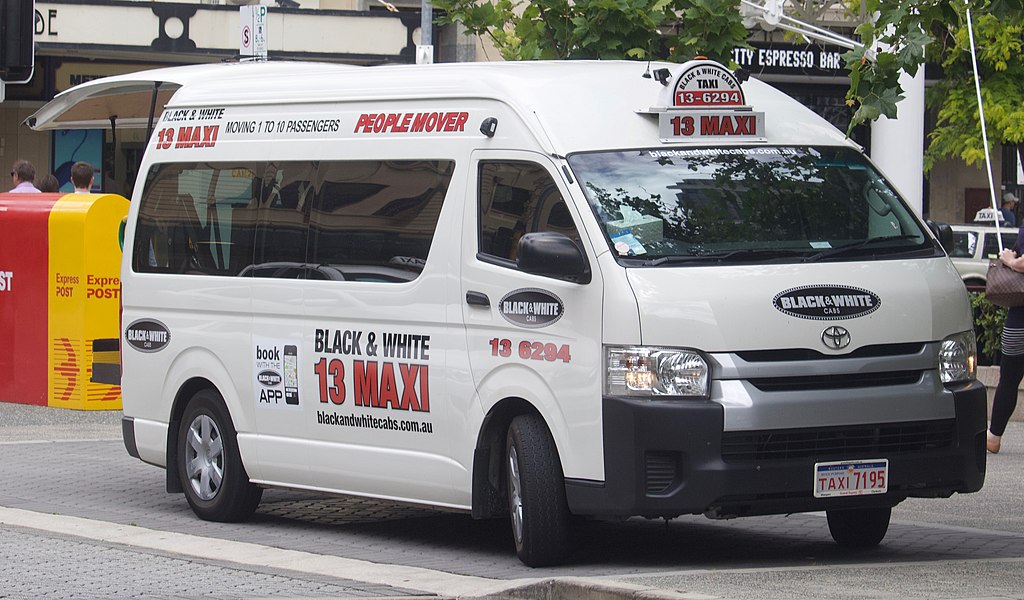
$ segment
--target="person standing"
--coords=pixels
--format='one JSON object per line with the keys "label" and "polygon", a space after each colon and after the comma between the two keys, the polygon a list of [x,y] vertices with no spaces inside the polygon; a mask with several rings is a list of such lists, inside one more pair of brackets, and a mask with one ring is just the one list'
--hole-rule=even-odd
{"label": "person standing", "polygon": [[1002,205],[1000,211],[1004,218],[1004,224],[1012,227],[1017,226],[1016,207],[1018,201],[1016,197],[1013,193],[1008,192],[1003,196]]}
{"label": "person standing", "polygon": [[90,193],[94,182],[94,171],[92,165],[83,161],[79,161],[74,163],[71,169],[71,180],[75,188],[74,193]]}
{"label": "person standing", "polygon": [[11,174],[15,187],[8,192],[13,193],[42,193],[35,187],[34,182],[36,172],[32,164],[29,161],[18,159],[12,167]]}
{"label": "person standing", "polygon": [[[1024,376],[1024,306],[1008,308],[1001,338],[1002,354],[999,367],[999,378],[994,396],[989,429],[987,433],[987,450],[992,453],[999,453],[1001,445],[1001,439],[1010,418],[1017,406],[1018,389]],[[1015,271],[1024,272],[1024,227],[1018,231],[1018,239],[1013,249],[1003,249],[999,255],[999,260]]]}
{"label": "person standing", "polygon": [[60,185],[56,177],[52,174],[46,174],[41,179],[37,187],[42,193],[58,193],[60,190]]}

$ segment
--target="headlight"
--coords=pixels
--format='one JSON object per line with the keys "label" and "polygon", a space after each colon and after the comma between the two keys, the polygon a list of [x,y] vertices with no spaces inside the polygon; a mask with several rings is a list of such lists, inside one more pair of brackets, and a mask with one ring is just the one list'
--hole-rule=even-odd
{"label": "headlight", "polygon": [[708,397],[709,370],[707,361],[696,350],[652,347],[607,347],[606,394],[618,396],[671,396]]}
{"label": "headlight", "polygon": [[938,368],[942,383],[952,383],[975,380],[977,358],[976,351],[976,339],[973,330],[949,336],[942,341],[938,359]]}

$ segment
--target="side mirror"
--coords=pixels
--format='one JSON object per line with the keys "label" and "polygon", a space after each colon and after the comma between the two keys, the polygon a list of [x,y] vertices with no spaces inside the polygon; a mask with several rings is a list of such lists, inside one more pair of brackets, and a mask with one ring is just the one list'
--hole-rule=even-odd
{"label": "side mirror", "polygon": [[951,253],[954,247],[954,238],[953,231],[950,225],[946,223],[928,220],[927,225],[930,230],[947,254]]}
{"label": "side mirror", "polygon": [[585,256],[575,242],[563,234],[555,232],[534,232],[525,234],[519,240],[517,252],[517,265],[520,270],[528,273],[552,277],[585,285],[591,281],[591,273]]}

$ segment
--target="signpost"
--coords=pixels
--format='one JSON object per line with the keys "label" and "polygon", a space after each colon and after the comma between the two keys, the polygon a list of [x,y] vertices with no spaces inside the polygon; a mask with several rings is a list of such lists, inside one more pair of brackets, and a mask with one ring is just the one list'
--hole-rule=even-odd
{"label": "signpost", "polygon": [[240,40],[239,53],[242,60],[250,60],[263,61],[267,60],[267,7],[262,5],[245,5],[240,7]]}

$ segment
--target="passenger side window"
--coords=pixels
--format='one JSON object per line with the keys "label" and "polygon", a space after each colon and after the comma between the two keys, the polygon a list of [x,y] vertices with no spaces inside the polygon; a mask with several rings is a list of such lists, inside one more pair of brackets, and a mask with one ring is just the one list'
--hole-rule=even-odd
{"label": "passenger side window", "polygon": [[133,255],[133,270],[145,273],[180,273],[235,276],[252,262],[257,205],[253,201],[253,174],[259,165],[248,163],[216,164],[204,163],[174,163],[154,166],[149,175],[140,208]]}
{"label": "passenger side window", "polygon": [[173,163],[153,166],[141,202],[133,255],[133,268],[136,272],[356,281],[403,282],[415,279],[424,267],[454,168],[454,161],[426,160],[418,161],[312,161],[220,163]]}
{"label": "passenger side window", "polygon": [[479,207],[479,228],[478,241],[480,254],[511,262],[516,260],[519,239],[526,233],[554,231],[565,235],[582,248],[581,240],[565,202],[555,183],[546,170],[538,164],[523,162],[498,162],[488,161],[480,164],[478,197]]}
{"label": "passenger side window", "polygon": [[353,161],[321,163],[316,174],[315,192],[312,200],[309,243],[310,261],[318,269],[317,278],[351,281],[386,282],[405,282],[415,279],[424,267],[454,168],[454,161],[424,160],[420,161]]}
{"label": "passenger side window", "polygon": [[297,279],[318,279],[316,266],[307,263],[307,240],[309,219],[314,191],[316,163],[303,161],[299,162],[269,162],[257,176],[254,184],[258,191],[255,200],[259,205],[254,258],[252,268],[241,274],[250,276]]}

